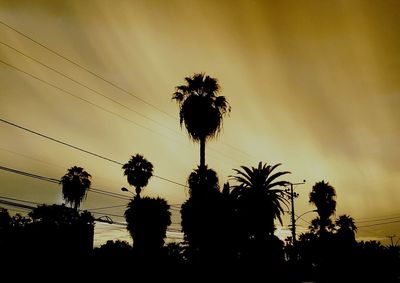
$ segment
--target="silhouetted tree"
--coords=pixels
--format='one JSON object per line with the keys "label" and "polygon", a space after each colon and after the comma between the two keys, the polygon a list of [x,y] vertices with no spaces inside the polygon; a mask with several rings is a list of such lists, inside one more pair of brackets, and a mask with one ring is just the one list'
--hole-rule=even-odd
{"label": "silhouetted tree", "polygon": [[116,240],[117,241],[108,240],[106,243],[94,249],[94,266],[97,268],[105,268],[108,270],[112,269],[113,270],[117,269],[123,271],[128,269],[132,263],[132,246],[128,242],[124,241]]}
{"label": "silhouetted tree", "polygon": [[199,74],[195,74],[191,77],[185,77],[186,85],[177,86],[172,98],[178,102],[180,109],[180,125],[184,124],[191,139],[196,142],[200,142],[200,167],[205,167],[205,145],[207,140],[214,138],[218,135],[222,128],[223,117],[230,112],[231,109],[225,97],[223,96],[217,96],[220,91],[220,87],[216,79],[201,73]]}
{"label": "silhouetted tree", "polygon": [[11,226],[11,222],[12,220],[10,215],[7,209],[3,208],[0,208],[0,233],[3,230],[9,229]]}
{"label": "silhouetted tree", "polygon": [[385,247],[379,241],[362,241],[357,243],[356,250],[356,259],[352,263],[352,272],[357,275],[357,281],[353,280],[352,282],[381,282],[387,283],[398,282],[400,274],[400,249],[393,250],[389,247]]}
{"label": "silhouetted tree", "polygon": [[236,175],[230,176],[237,184],[233,186],[231,193],[234,209],[234,226],[233,230],[237,236],[237,246],[240,262],[252,270],[252,273],[260,275],[266,273],[270,279],[275,278],[283,266],[284,256],[283,241],[279,240],[274,234],[275,228],[274,223],[274,219],[278,219],[282,224],[282,216],[284,212],[284,206],[287,206],[284,189],[279,187],[286,186],[289,182],[277,179],[291,172],[286,171],[282,172],[273,172],[281,164],[269,165],[259,162],[258,167],[251,167],[241,166],[241,169],[234,169]]}
{"label": "silhouetted tree", "polygon": [[335,222],[338,228],[337,229],[337,234],[341,240],[347,241],[351,243],[355,243],[355,233],[357,232],[357,228],[356,226],[353,218],[347,215],[340,215]]}
{"label": "silhouetted tree", "polygon": [[147,186],[149,180],[153,175],[153,167],[152,163],[146,160],[142,155],[137,154],[131,157],[129,161],[123,165],[122,169],[124,169],[124,175],[127,176],[127,180],[130,185],[135,187],[136,197],[140,199],[140,194],[143,187]]}
{"label": "silhouetted tree", "polygon": [[318,215],[319,215],[319,219],[318,224],[320,228],[319,230],[322,235],[327,231],[327,227],[331,224],[330,217],[335,213],[336,207],[336,193],[334,188],[327,182],[322,181],[316,183],[313,187],[309,197],[310,197],[309,202],[316,206]]}
{"label": "silhouetted tree", "polygon": [[182,230],[184,233],[184,238],[188,245],[188,258],[193,264],[212,266],[218,262],[222,262],[230,256],[228,249],[229,241],[228,237],[233,237],[229,233],[230,231],[228,225],[229,220],[227,207],[223,197],[219,189],[218,176],[214,170],[200,166],[191,173],[188,179],[190,198],[181,206]]}
{"label": "silhouetted tree", "polygon": [[[331,219],[329,218],[322,223],[324,224],[321,224],[321,220],[320,217],[317,217],[311,220],[309,228],[311,232],[320,235],[321,233],[328,232],[332,232],[335,230],[335,226]],[[321,230],[321,227],[324,227],[324,230]]]}
{"label": "silhouetted tree", "polygon": [[8,256],[10,249],[10,232],[12,225],[12,219],[7,209],[3,208],[0,208],[0,254],[4,255],[5,257]]}
{"label": "silhouetted tree", "polygon": [[83,199],[86,197],[87,191],[90,187],[91,183],[91,175],[85,171],[80,167],[74,166],[67,170],[67,173],[61,178],[60,183],[62,186],[62,191],[63,197],[67,204],[70,204],[76,210],[78,209]]}
{"label": "silhouetted tree", "polygon": [[163,246],[167,228],[171,223],[171,218],[170,207],[164,199],[160,198],[155,198],[145,197],[143,198],[135,198],[130,201],[125,212],[125,218],[127,222],[127,228],[133,240],[133,247],[135,252],[141,257],[154,257],[159,256]]}
{"label": "silhouetted tree", "polygon": [[198,166],[199,167],[190,174],[188,179],[189,191],[191,197],[196,197],[198,196],[202,198],[207,198],[211,195],[219,194],[219,190],[218,177],[216,172],[212,169],[210,169],[206,166],[202,167]]}
{"label": "silhouetted tree", "polygon": [[68,260],[68,258],[73,258],[82,259],[89,256],[92,252],[93,246],[94,218],[90,212],[86,211],[79,212],[75,208],[71,208],[64,205],[40,205],[31,211],[29,215],[32,220],[32,224],[28,226],[31,234],[30,240],[32,241],[33,252],[39,252],[43,255],[64,260]]}
{"label": "silhouetted tree", "polygon": [[273,172],[280,164],[272,165],[263,164],[259,162],[258,167],[251,167],[241,166],[242,170],[234,169],[236,175],[231,177],[239,184],[234,186],[232,193],[236,198],[240,207],[247,216],[247,225],[249,236],[255,237],[257,236],[272,235],[275,229],[274,220],[276,218],[282,223],[281,215],[285,213],[282,205],[287,205],[287,201],[284,196],[284,190],[280,188],[290,183],[286,181],[277,181],[278,177],[291,173],[287,171],[274,173]]}

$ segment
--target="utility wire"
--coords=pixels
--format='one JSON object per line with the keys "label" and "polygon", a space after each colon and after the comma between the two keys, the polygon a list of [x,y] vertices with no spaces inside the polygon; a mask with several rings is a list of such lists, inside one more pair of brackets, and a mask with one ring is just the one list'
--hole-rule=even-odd
{"label": "utility wire", "polygon": [[40,46],[54,54],[60,57],[74,65],[96,77],[112,86],[129,95],[135,98],[143,103],[172,118],[175,119],[175,116],[174,116],[163,110],[151,103],[143,99],[129,91],[110,81],[96,73],[92,71],[78,63],[70,59],[56,51],[34,39],[31,37],[0,20],[0,23],[10,29]]}
{"label": "utility wire", "polygon": [[[59,181],[56,179],[30,173],[11,168],[2,166],[0,166],[0,170],[1,170],[21,175],[53,183],[59,184]],[[88,191],[108,196],[125,200],[131,200],[131,198],[127,197],[124,195],[116,193],[109,192],[104,190],[93,188],[89,188],[89,190]],[[170,210],[179,212],[179,209],[175,208],[170,208]],[[15,200],[22,201],[20,200],[11,198],[7,198],[10,200]],[[33,204],[37,204],[39,203],[33,202],[26,202],[29,203]],[[122,217],[123,216],[117,215],[111,215],[114,216]],[[0,197],[1,198],[7,199],[6,197]],[[104,214],[106,213],[101,213]]]}
{"label": "utility wire", "polygon": [[373,220],[366,220],[360,221],[356,221],[356,223],[360,223],[375,222],[383,221],[388,220],[396,219],[400,218],[400,216],[395,216],[397,217],[391,217],[381,218]]}
{"label": "utility wire", "polygon": [[[9,121],[0,118],[0,121],[7,124],[23,130],[28,132],[39,136],[50,140],[77,150],[91,155],[116,164],[120,165],[124,165],[123,163],[101,155],[81,148],[68,143],[62,141],[51,137],[49,136],[35,131]],[[187,188],[187,186],[183,184],[174,181],[167,178],[156,175],[152,175],[155,177],[162,180]]]}
{"label": "utility wire", "polygon": [[[88,211],[94,214],[100,214],[107,217],[110,220],[105,220],[100,217],[99,218],[95,218],[95,221],[111,224],[112,225],[127,226],[127,223],[123,222],[120,222],[112,220],[109,216],[117,217],[121,217],[123,218],[124,216],[114,214],[106,213],[93,212],[89,210]],[[1,197],[0,195],[0,204],[6,205],[9,206],[16,207],[24,209],[31,210],[35,209],[35,207],[30,205],[21,204],[14,201],[2,200],[5,199],[11,199],[13,198]],[[168,233],[179,234],[183,234],[180,231],[180,229],[173,228],[165,230]],[[21,202],[30,203],[38,205],[41,205],[38,203],[23,200],[13,199]]]}
{"label": "utility wire", "polygon": [[39,81],[56,89],[73,97],[77,99],[85,102],[103,111],[120,118],[146,130],[154,134],[162,136],[175,142],[177,142],[178,141],[171,138],[171,137],[155,131],[134,121],[123,116],[102,106],[92,102],[73,93],[60,87],[41,78],[34,75],[15,66],[7,62],[0,59],[0,62],[9,67],[13,69]]}
{"label": "utility wire", "polygon": [[[45,181],[57,184],[59,184],[59,181],[53,178],[46,177],[22,171],[7,167],[1,166],[0,165],[0,170],[6,171],[8,172],[17,174]],[[130,200],[131,199],[127,197],[121,194],[120,194],[109,192],[102,190],[93,188],[89,188],[89,191],[105,195],[112,197],[126,200]]]}
{"label": "utility wire", "polygon": [[[75,61],[58,52],[44,44],[36,40],[24,33],[11,26],[4,22],[0,20],[0,24],[1,24],[10,29],[29,40],[45,49],[85,71],[98,78],[104,82],[133,97],[145,104],[168,116],[174,120],[177,120],[175,116],[163,110],[151,103],[143,99],[122,87],[116,84],[83,66]],[[240,149],[227,143],[221,142],[225,145],[237,151],[250,157],[255,158],[255,156],[251,155]],[[41,63],[27,55],[6,44],[2,43],[4,44],[25,56],[31,59],[36,61],[41,64]]]}
{"label": "utility wire", "polygon": [[54,72],[64,77],[85,88],[120,106],[152,122],[173,132],[176,134],[180,135],[181,133],[164,125],[153,119],[127,106],[112,98],[111,98],[104,94],[82,83],[50,66],[34,58],[27,54],[8,44],[1,41],[0,42],[0,43],[9,48],[29,59]]}
{"label": "utility wire", "polygon": [[392,221],[380,223],[373,224],[360,226],[357,228],[361,228],[368,227],[377,226],[389,224],[398,223],[400,222],[400,220],[395,220],[397,221]]}

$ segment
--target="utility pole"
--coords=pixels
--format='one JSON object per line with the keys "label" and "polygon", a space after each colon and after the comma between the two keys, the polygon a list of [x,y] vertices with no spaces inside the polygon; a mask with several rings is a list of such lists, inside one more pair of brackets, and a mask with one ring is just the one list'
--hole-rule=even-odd
{"label": "utility pole", "polygon": [[298,185],[305,184],[306,180],[303,180],[303,182],[295,183],[290,183],[290,190],[288,191],[291,203],[291,224],[292,239],[292,243],[293,247],[295,246],[296,242],[296,224],[295,213],[294,198],[295,198],[299,196],[298,194],[294,192],[293,186]]}
{"label": "utility pole", "polygon": [[296,234],[295,219],[294,202],[294,196],[293,185],[294,184],[290,183],[290,189],[291,207],[291,218],[292,228],[291,226],[292,234],[292,242],[293,246],[295,246],[296,238]]}

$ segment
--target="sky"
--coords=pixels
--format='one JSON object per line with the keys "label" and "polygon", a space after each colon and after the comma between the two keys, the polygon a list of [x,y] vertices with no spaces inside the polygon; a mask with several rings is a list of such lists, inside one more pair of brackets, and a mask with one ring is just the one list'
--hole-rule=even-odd
{"label": "sky", "polygon": [[[298,220],[298,233],[305,231],[315,213],[306,213],[314,208],[308,202],[308,196],[314,183],[325,179],[337,190],[337,215],[350,214],[359,226],[358,239],[377,239],[387,244],[389,235],[400,235],[400,157],[400,1],[344,1],[210,1],[206,0],[94,1],[8,1],[0,0],[0,118],[29,129],[122,163],[138,152],[154,164],[154,175],[142,194],[162,197],[177,207],[188,198],[187,188],[173,183],[186,184],[187,177],[199,162],[199,147],[191,142],[179,124],[177,104],[171,99],[175,86],[183,84],[185,77],[201,71],[217,79],[233,111],[224,120],[224,129],[217,139],[210,141],[206,148],[206,163],[218,173],[222,186],[239,166],[256,166],[260,160],[269,164],[283,163],[278,169],[292,172],[286,179],[294,183],[306,180],[305,184],[294,187],[300,197],[295,200],[296,214],[305,216]],[[120,191],[120,187],[128,187],[121,166],[22,130],[2,121],[0,125],[0,166],[58,179],[73,165],[81,166],[92,175],[92,187],[115,193],[130,195]],[[62,203],[61,186],[4,171],[0,171],[0,196],[42,203]],[[128,200],[114,198],[89,192],[81,208],[108,214],[116,221],[124,222],[122,215]],[[94,244],[99,245],[107,240],[124,239],[131,241],[123,226],[97,223]],[[179,237],[179,211],[174,208],[170,238]],[[283,226],[276,232],[282,237],[288,234],[289,218],[285,216]]]}

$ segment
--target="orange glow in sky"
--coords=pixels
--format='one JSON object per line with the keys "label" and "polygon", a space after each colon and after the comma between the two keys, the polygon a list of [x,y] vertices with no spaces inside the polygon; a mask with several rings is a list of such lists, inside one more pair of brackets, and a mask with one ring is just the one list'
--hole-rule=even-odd
{"label": "orange glow in sky", "polygon": [[[307,180],[307,184],[297,187],[296,212],[300,214],[314,208],[308,204],[308,195],[314,182],[325,180],[335,187],[337,194],[337,214],[350,214],[361,227],[370,217],[400,216],[400,152],[399,148],[400,126],[400,1],[377,1],[173,1],[14,1],[0,0],[0,118],[4,119],[120,162],[126,162],[132,154],[141,153],[154,164],[154,174],[183,184],[199,158],[198,145],[193,144],[179,125],[178,107],[171,98],[175,86],[182,84],[184,77],[197,72],[204,72],[218,79],[232,108],[231,116],[224,119],[224,129],[219,138],[208,143],[206,150],[206,163],[218,172],[221,186],[240,165],[255,166],[260,161],[283,164],[279,169],[293,172],[288,178],[292,182]],[[93,177],[93,187],[119,193],[121,187],[128,186],[120,166],[28,133],[0,122],[0,165],[58,179],[73,165],[84,167]],[[42,203],[61,203],[61,188],[56,185],[0,171],[0,195]],[[184,187],[153,177],[143,194],[165,197],[171,204],[180,204],[188,198]],[[400,222],[386,225],[359,228],[358,238],[376,238],[385,242],[385,235],[400,234]],[[95,208],[126,204],[126,201],[89,193],[83,208]],[[98,243],[122,235],[124,230],[99,224],[96,233]],[[19,31],[114,84],[110,84],[26,38],[15,30]],[[98,211],[123,216],[124,207]],[[176,210],[173,214],[173,229],[179,229],[179,214]],[[26,74],[27,73],[55,85],[57,89]],[[299,233],[309,225],[299,221]],[[283,232],[288,228],[290,218],[285,218]],[[304,218],[309,220],[314,216],[308,213]]]}

